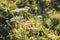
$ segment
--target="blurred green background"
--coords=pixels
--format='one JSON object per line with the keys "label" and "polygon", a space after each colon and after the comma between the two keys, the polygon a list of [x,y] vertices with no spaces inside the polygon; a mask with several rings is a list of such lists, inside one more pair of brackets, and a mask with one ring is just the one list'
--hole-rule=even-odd
{"label": "blurred green background", "polygon": [[0,0],[0,40],[60,40],[60,0]]}

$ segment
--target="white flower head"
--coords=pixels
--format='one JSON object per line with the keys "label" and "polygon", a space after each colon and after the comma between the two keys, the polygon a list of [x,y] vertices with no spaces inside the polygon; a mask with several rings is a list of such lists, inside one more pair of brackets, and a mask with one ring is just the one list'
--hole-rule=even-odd
{"label": "white flower head", "polygon": [[23,17],[19,17],[21,16],[17,17],[14,17],[9,20],[12,22],[22,19],[20,18],[24,18]]}
{"label": "white flower head", "polygon": [[26,8],[18,8],[14,10],[9,11],[11,12],[17,12],[24,11],[28,11],[29,9],[29,7],[24,7]]}
{"label": "white flower head", "polygon": [[36,10],[39,8],[35,7]]}
{"label": "white flower head", "polygon": [[26,21],[26,23],[30,23],[30,21]]}
{"label": "white flower head", "polygon": [[15,21],[15,17],[14,17],[10,19],[11,22]]}
{"label": "white flower head", "polygon": [[42,16],[40,15],[38,16],[35,17],[37,18],[42,18]]}

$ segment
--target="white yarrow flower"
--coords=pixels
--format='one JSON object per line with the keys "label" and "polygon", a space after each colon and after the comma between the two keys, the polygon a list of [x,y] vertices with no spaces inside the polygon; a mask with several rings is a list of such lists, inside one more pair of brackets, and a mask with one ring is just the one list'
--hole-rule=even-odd
{"label": "white yarrow flower", "polygon": [[24,7],[26,8],[18,8],[14,10],[9,11],[11,12],[17,12],[24,11],[28,11],[29,9],[29,7]]}
{"label": "white yarrow flower", "polygon": [[11,22],[15,21],[15,17],[14,17],[10,19]]}
{"label": "white yarrow flower", "polygon": [[40,15],[38,16],[35,17],[37,18],[42,18],[42,16]]}
{"label": "white yarrow flower", "polygon": [[12,22],[19,20],[20,18],[24,18],[22,17],[13,17],[9,20]]}

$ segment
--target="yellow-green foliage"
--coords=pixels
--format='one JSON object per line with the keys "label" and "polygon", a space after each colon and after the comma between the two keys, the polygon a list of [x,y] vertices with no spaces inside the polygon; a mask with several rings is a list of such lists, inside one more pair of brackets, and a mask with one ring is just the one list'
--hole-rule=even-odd
{"label": "yellow-green foliage", "polygon": [[59,8],[60,4],[60,0],[0,0],[0,40],[60,40],[60,6]]}

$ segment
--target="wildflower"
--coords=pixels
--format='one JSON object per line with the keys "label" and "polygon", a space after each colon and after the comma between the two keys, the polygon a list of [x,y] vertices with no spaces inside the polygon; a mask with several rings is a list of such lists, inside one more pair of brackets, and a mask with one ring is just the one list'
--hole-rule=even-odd
{"label": "wildflower", "polygon": [[16,21],[16,17],[14,17],[10,19],[11,22]]}
{"label": "wildflower", "polygon": [[35,7],[36,10],[39,8]]}
{"label": "wildflower", "polygon": [[14,17],[9,20],[12,22],[19,20],[20,18],[24,18],[22,17]]}
{"label": "wildflower", "polygon": [[24,11],[28,11],[29,9],[29,7],[24,7],[26,8],[18,8],[14,10],[11,10],[11,12],[17,12]]}
{"label": "wildflower", "polygon": [[26,23],[30,23],[30,21],[26,21]]}
{"label": "wildflower", "polygon": [[38,16],[35,17],[37,18],[42,18],[42,16],[40,15]]}

